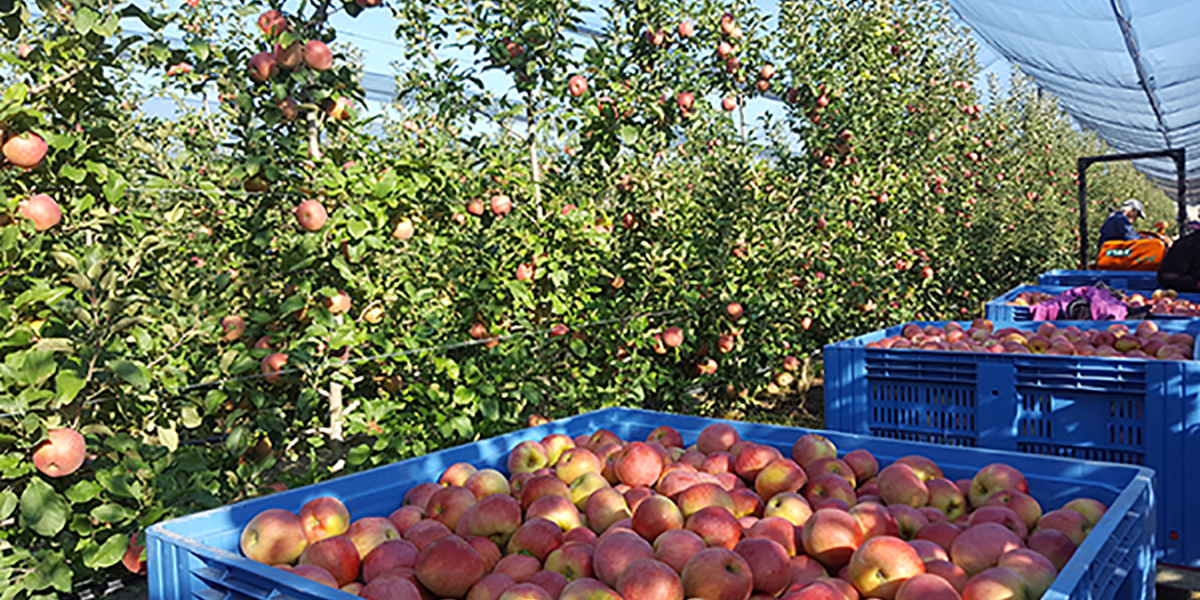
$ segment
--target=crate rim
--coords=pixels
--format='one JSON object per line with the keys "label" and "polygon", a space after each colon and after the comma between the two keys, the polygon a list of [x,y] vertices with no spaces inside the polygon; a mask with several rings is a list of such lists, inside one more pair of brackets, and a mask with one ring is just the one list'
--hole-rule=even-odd
{"label": "crate rim", "polygon": [[[1033,455],[1016,452],[983,448],[970,448],[973,456],[1021,458],[1028,461],[1032,456],[1041,462],[1069,465],[1093,465],[1127,470],[1133,476],[1109,506],[1102,519],[1077,549],[1071,559],[1058,574],[1054,583],[1040,600],[1065,600],[1071,596],[1063,590],[1069,580],[1071,587],[1083,582],[1087,570],[1104,543],[1098,533],[1103,533],[1105,539],[1114,532],[1122,514],[1126,514],[1144,488],[1153,494],[1154,470],[1143,466],[1051,456]],[[293,495],[299,499],[310,485],[263,497],[253,498],[157,523],[145,529],[147,537],[161,538],[184,550],[207,557],[235,563],[266,579],[283,578],[286,583],[302,591],[318,595],[330,593],[328,587],[297,575],[247,558],[237,553],[218,548],[170,530],[167,525],[184,523],[203,518],[210,513],[264,502],[269,498]],[[887,439],[836,431],[791,427],[775,424],[684,415],[626,407],[607,407],[485,439],[539,439],[562,428],[565,422],[585,416],[615,416],[610,421],[618,421],[621,414],[636,414],[642,416],[664,416],[715,423],[740,424],[770,429],[809,432],[827,432],[868,443],[907,446],[914,448],[947,448],[939,445]],[[414,460],[447,454],[460,447],[482,441],[478,440],[403,460]],[[369,476],[372,471],[389,465],[380,466],[322,482],[340,481]],[[352,598],[357,596],[338,590],[339,597]]]}

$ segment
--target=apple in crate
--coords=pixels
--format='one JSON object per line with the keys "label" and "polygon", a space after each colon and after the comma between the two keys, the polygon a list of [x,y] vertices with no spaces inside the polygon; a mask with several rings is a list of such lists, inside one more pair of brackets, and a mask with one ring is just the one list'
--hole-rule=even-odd
{"label": "apple in crate", "polygon": [[851,582],[864,597],[892,600],[900,587],[905,581],[925,572],[924,563],[916,549],[899,537],[881,536],[866,540],[854,553],[849,562],[849,577]]}
{"label": "apple in crate", "polygon": [[623,598],[645,600],[683,600],[684,588],[679,575],[670,566],[651,558],[641,558],[630,563],[623,571],[617,581],[615,589]]}
{"label": "apple in crate", "polygon": [[917,575],[903,582],[895,593],[894,600],[960,600],[960,594],[949,581],[937,575],[925,573]]}
{"label": "apple in crate", "polygon": [[299,515],[309,542],[314,543],[326,538],[346,533],[351,521],[349,511],[341,501],[335,498],[326,496],[313,499],[309,501],[301,508]]}
{"label": "apple in crate", "polygon": [[301,521],[297,515],[289,511],[281,509],[268,509],[255,516],[244,528],[240,538],[240,547],[246,558],[270,565],[295,563],[308,544],[307,536]]}

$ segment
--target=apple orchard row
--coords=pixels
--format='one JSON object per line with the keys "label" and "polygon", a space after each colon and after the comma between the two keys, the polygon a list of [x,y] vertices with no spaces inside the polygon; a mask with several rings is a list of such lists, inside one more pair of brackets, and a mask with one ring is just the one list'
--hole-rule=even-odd
{"label": "apple orchard row", "polygon": [[839,457],[831,440],[812,433],[796,439],[789,458],[773,447],[741,439],[734,427],[720,423],[707,426],[689,448],[675,428],[660,426],[643,442],[626,442],[606,429],[573,439],[560,433],[516,445],[507,456],[507,474],[461,462],[448,468],[437,481],[413,486],[391,516],[353,519],[340,500],[324,496],[305,503],[297,513],[275,508],[258,514],[242,531],[241,548],[246,557],[372,600],[455,598],[474,600],[740,600],[772,598],[795,600],[1031,600],[1041,597],[1107,508],[1095,499],[1080,498],[1047,513],[1031,495],[1025,475],[1004,463],[987,465],[971,479],[949,481],[935,462],[917,455],[906,456],[881,469],[875,456],[863,449]]}

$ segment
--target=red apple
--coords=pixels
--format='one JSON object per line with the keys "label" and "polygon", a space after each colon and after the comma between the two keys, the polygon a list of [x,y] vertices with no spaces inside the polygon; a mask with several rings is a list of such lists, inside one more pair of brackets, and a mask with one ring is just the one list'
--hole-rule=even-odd
{"label": "red apple", "polygon": [[728,492],[734,504],[733,514],[738,518],[747,517],[758,517],[762,512],[764,504],[761,498],[756,492],[744,487],[738,487]]}
{"label": "red apple", "polygon": [[337,583],[337,587],[346,585],[359,578],[361,562],[361,558],[355,544],[348,538],[342,535],[338,535],[318,541],[307,546],[299,558],[298,563],[302,565],[314,565],[323,568],[333,576]]}
{"label": "red apple", "polygon": [[689,517],[700,510],[712,506],[717,506],[727,509],[732,513],[735,507],[732,499],[726,491],[717,483],[699,483],[689,487],[678,493],[675,500],[685,518]]}
{"label": "red apple", "polygon": [[618,579],[615,587],[617,592],[626,599],[665,600],[684,600],[684,587],[679,575],[669,566],[652,558],[640,558],[628,564]]}
{"label": "red apple", "polygon": [[650,543],[636,534],[631,532],[618,531],[607,535],[599,540],[595,548],[592,565],[596,578],[607,584],[615,586],[620,576],[629,565],[640,558],[654,558],[654,550]]}
{"label": "red apple", "polygon": [[836,458],[837,454],[836,446],[828,439],[818,434],[807,434],[802,436],[794,443],[792,451],[792,460],[803,468],[822,458],[832,457]]}
{"label": "red apple", "polygon": [[682,514],[676,505],[666,497],[660,496],[652,496],[639,503],[633,512],[632,521],[633,530],[648,541],[652,543],[663,533],[669,530],[683,528],[685,520]]}
{"label": "red apple", "polygon": [[297,515],[282,509],[268,509],[255,516],[244,528],[240,538],[240,547],[246,558],[270,565],[295,563],[308,544],[302,523]]}
{"label": "red apple", "polygon": [[305,63],[312,69],[318,71],[324,71],[332,68],[333,57],[331,49],[323,42],[319,40],[310,40],[304,47],[302,51],[302,56]]}
{"label": "red apple", "polygon": [[443,488],[437,492],[430,498],[425,511],[426,518],[443,524],[452,531],[456,529],[459,521],[462,516],[470,507],[476,503],[476,498],[474,493],[463,487],[452,485]]}
{"label": "red apple", "polygon": [[662,471],[663,463],[659,453],[647,444],[642,442],[634,442],[627,445],[617,456],[614,466],[614,470],[620,481],[632,487],[645,486],[652,486],[656,483]]}
{"label": "red apple", "polygon": [[950,554],[953,562],[961,567],[971,576],[996,566],[1001,555],[1024,546],[1021,541],[1012,531],[997,523],[983,523],[968,529],[958,536],[951,547]]}
{"label": "red apple", "polygon": [[410,527],[403,538],[415,544],[419,550],[422,550],[434,541],[443,537],[454,535],[446,526],[439,522],[430,520],[423,520]]}
{"label": "red apple", "polygon": [[953,588],[961,594],[970,576],[959,566],[949,561],[934,560],[926,563],[926,573],[939,576],[949,582]]}
{"label": "red apple", "polygon": [[490,572],[501,559],[502,555],[499,546],[489,539],[481,536],[469,536],[463,539],[469,545],[477,551],[484,562],[485,570]]}
{"label": "red apple", "polygon": [[811,506],[817,507],[828,500],[840,500],[845,503],[847,509],[856,502],[857,498],[851,483],[839,474],[828,473],[816,477],[808,481],[804,489],[804,496]]}
{"label": "red apple", "polygon": [[686,598],[702,598],[706,600],[748,600],[753,590],[754,581],[750,567],[741,556],[725,548],[709,548],[696,554],[686,565],[682,574]]}
{"label": "red apple", "polygon": [[1027,541],[1028,548],[1046,557],[1059,571],[1063,568],[1073,555],[1077,547],[1075,543],[1065,534],[1055,529],[1043,529],[1032,534]]}
{"label": "red apple", "polygon": [[796,526],[786,519],[779,517],[769,517],[757,521],[745,531],[745,539],[767,539],[773,541],[781,546],[789,556],[796,556]]}
{"label": "red apple", "polygon": [[1082,513],[1068,509],[1059,509],[1047,513],[1038,521],[1037,530],[1054,529],[1066,534],[1076,546],[1081,545],[1093,527]]}
{"label": "red apple", "polygon": [[900,528],[890,512],[880,504],[870,503],[860,503],[851,508],[849,512],[858,521],[864,540],[882,536],[900,537]]}
{"label": "red apple", "polygon": [[732,549],[741,537],[742,528],[736,517],[727,509],[717,506],[711,506],[698,511],[687,518],[685,528],[697,534],[705,541],[708,546],[719,546]]}
{"label": "red apple", "polygon": [[532,472],[549,465],[549,455],[544,445],[537,441],[528,440],[520,443],[510,452],[507,461],[508,472],[514,475],[520,473]]}
{"label": "red apple", "polygon": [[262,51],[252,56],[248,64],[248,70],[251,78],[259,82],[263,82],[272,78],[277,71],[276,60],[275,55],[270,52]]}
{"label": "red apple", "polygon": [[647,442],[651,442],[656,441],[668,448],[676,447],[683,448],[683,439],[679,432],[670,426],[663,425],[658,427],[647,436]]}
{"label": "red apple", "polygon": [[493,469],[481,469],[471,474],[461,485],[474,494],[478,501],[490,495],[499,494],[508,495],[512,493],[508,481],[502,473]]}
{"label": "red apple", "polygon": [[855,517],[847,512],[835,509],[817,510],[804,524],[801,533],[801,542],[807,554],[820,562],[832,572],[847,564],[855,550],[863,543],[863,533]]}
{"label": "red apple", "polygon": [[563,591],[559,600],[622,600],[622,597],[606,585],[598,580],[589,578],[584,578],[569,583]]}
{"label": "red apple", "polygon": [[303,200],[294,210],[296,218],[301,227],[309,231],[317,231],[321,229],[328,220],[328,215],[325,208],[318,200]]}
{"label": "red apple", "polygon": [[791,584],[790,560],[787,551],[779,544],[769,539],[747,538],[738,542],[733,550],[745,559],[751,569],[755,591],[771,596],[777,596]]}
{"label": "red apple", "polygon": [[542,569],[542,563],[536,558],[528,554],[521,553],[504,556],[495,566],[492,572],[501,573],[507,575],[517,583],[523,583],[527,581]]}
{"label": "red apple", "polygon": [[485,497],[469,508],[461,516],[455,529],[465,534],[485,537],[500,546],[505,546],[522,521],[522,512],[520,504],[512,497],[502,494],[494,494]]}
{"label": "red apple", "polygon": [[931,574],[919,574],[904,582],[896,591],[894,600],[961,600],[961,596],[951,583],[939,576]]}
{"label": "red apple", "polygon": [[326,538],[346,533],[350,525],[350,513],[341,501],[332,497],[326,496],[310,500],[301,509],[299,515],[309,543],[313,543]]}
{"label": "red apple", "polygon": [[562,574],[569,582],[582,578],[593,577],[593,569],[592,564],[594,553],[594,548],[591,544],[578,542],[567,542],[549,554],[545,562],[544,569]]}
{"label": "red apple", "polygon": [[559,526],[565,532],[583,526],[582,516],[571,500],[557,495],[546,495],[532,503],[526,513],[526,519],[543,518],[547,519]]}
{"label": "red apple", "polygon": [[804,498],[793,492],[777,494],[765,503],[763,513],[764,518],[778,517],[786,520],[801,528],[813,513],[813,509]]}
{"label": "red apple", "polygon": [[993,567],[971,577],[967,582],[962,593],[963,600],[1022,600],[1031,599],[1027,590],[1027,584],[1020,574],[1010,568]]}
{"label": "red apple", "polygon": [[801,466],[792,460],[781,458],[770,462],[759,472],[755,479],[755,488],[760,497],[768,501],[778,493],[789,492],[797,492],[807,484],[807,477]]}
{"label": "red apple", "polygon": [[857,482],[864,482],[868,479],[875,477],[878,474],[879,468],[877,460],[869,451],[862,449],[856,449],[846,454],[842,459],[853,469]]}
{"label": "red apple", "polygon": [[492,573],[485,576],[479,580],[472,586],[467,595],[468,600],[498,600],[503,593],[518,584],[510,577],[502,573]]}
{"label": "red apple", "polygon": [[1028,484],[1024,476],[1011,466],[995,463],[980,469],[972,480],[969,497],[972,506],[977,508],[985,505],[987,500],[992,494],[1005,490],[1013,490],[1028,494]]}
{"label": "red apple", "polygon": [[365,517],[351,523],[345,534],[358,550],[360,559],[364,558],[372,550],[377,546],[388,540],[401,539],[399,532],[387,518],[377,517]]}
{"label": "red apple", "polygon": [[424,587],[434,594],[443,597],[459,598],[465,596],[472,586],[486,574],[483,558],[469,545],[458,536],[446,536],[436,540],[423,549],[417,559],[415,569],[417,578]]}
{"label": "red apple", "polygon": [[587,90],[588,86],[586,78],[578,74],[571,77],[568,82],[569,91],[572,96],[579,97],[583,95]]}
{"label": "red apple", "polygon": [[585,513],[589,527],[594,532],[598,534],[603,533],[616,522],[631,517],[631,513],[622,495],[612,488],[605,488],[597,491],[588,498],[585,508]]}
{"label": "red apple", "polygon": [[502,217],[511,212],[512,208],[512,201],[507,195],[501,194],[496,194],[490,200],[490,207],[493,213],[497,216]]}
{"label": "red apple", "polygon": [[1002,555],[997,566],[1003,568],[1009,568],[1019,573],[1027,581],[1030,598],[1041,598],[1054,582],[1058,572],[1056,567],[1044,556],[1034,551],[1026,549],[1017,549]]}
{"label": "red apple", "polygon": [[1022,539],[1027,537],[1028,531],[1024,521],[1012,510],[1003,506],[985,506],[971,513],[968,523],[968,528],[984,522],[989,522],[1001,524]]}
{"label": "red apple", "polygon": [[273,37],[281,34],[290,29],[286,19],[283,14],[276,10],[268,10],[261,14],[257,20],[257,24],[261,31],[268,36]]}
{"label": "red apple", "polygon": [[32,454],[32,459],[35,466],[40,472],[49,477],[55,478],[70,475],[76,471],[82,466],[87,454],[86,442],[83,436],[73,429],[67,428],[51,429],[47,434],[47,439],[38,445]]}
{"label": "red apple", "polygon": [[1089,498],[1077,498],[1069,502],[1063,506],[1064,509],[1073,510],[1082,514],[1091,526],[1095,527],[1108,509],[1102,502]]}
{"label": "red apple", "polygon": [[856,487],[857,481],[854,471],[848,464],[840,459],[832,457],[826,457],[813,462],[804,469],[807,476],[810,480],[818,476],[828,474],[833,474],[838,475],[845,479],[850,485],[852,490]]}
{"label": "red apple", "polygon": [[926,505],[929,499],[929,491],[925,483],[909,465],[894,463],[881,470],[878,476],[878,484],[880,496],[888,505],[897,504],[902,504],[912,507],[921,507]]}
{"label": "red apple", "polygon": [[377,576],[396,567],[414,568],[419,551],[415,545],[406,540],[390,540],[381,544],[374,549],[361,561],[361,572],[363,581],[368,583]]}
{"label": "red apple", "polygon": [[556,523],[544,518],[533,518],[525,521],[514,533],[507,545],[508,554],[526,553],[538,559],[539,563],[545,560],[551,552],[563,544],[563,531]]}
{"label": "red apple", "polygon": [[716,452],[726,452],[737,442],[741,441],[741,437],[737,430],[727,423],[713,423],[701,431],[697,439],[697,450],[707,455]]}
{"label": "red apple", "polygon": [[2,153],[9,162],[15,166],[26,169],[36,168],[44,158],[48,149],[46,142],[38,134],[31,132],[24,132],[10,137],[3,143]]}
{"label": "red apple", "polygon": [[701,537],[695,533],[686,529],[675,529],[664,532],[652,543],[656,559],[669,565],[678,573],[682,573],[684,567],[689,560],[696,554],[708,546]]}
{"label": "red apple", "polygon": [[923,527],[917,532],[916,539],[926,540],[934,542],[948,552],[952,546],[955,539],[960,535],[962,530],[957,526],[948,522],[939,522],[935,523],[931,523]]}
{"label": "red apple", "polygon": [[849,562],[849,571],[850,581],[864,597],[892,600],[900,586],[909,579],[925,572],[924,562],[913,547],[899,537],[881,536],[866,540],[854,553]]}
{"label": "red apple", "polygon": [[529,579],[528,583],[538,586],[547,592],[552,600],[559,598],[563,590],[569,582],[562,574],[553,571],[545,570],[541,570]]}

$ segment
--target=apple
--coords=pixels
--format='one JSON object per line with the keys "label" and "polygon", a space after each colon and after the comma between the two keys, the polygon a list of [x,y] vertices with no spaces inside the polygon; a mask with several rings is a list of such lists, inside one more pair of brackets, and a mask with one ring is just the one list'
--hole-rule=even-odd
{"label": "apple", "polygon": [[681,111],[685,113],[693,107],[695,98],[694,93],[685,91],[686,92],[680,92],[676,97],[676,104]]}
{"label": "apple", "polygon": [[899,537],[908,540],[915,539],[920,530],[929,525],[928,521],[918,510],[903,504],[893,504],[887,506],[887,510],[895,519],[900,532]]}
{"label": "apple", "polygon": [[727,452],[737,442],[741,441],[741,437],[737,430],[727,423],[713,423],[704,428],[698,436],[695,449],[706,455],[718,452]]}
{"label": "apple", "polygon": [[49,147],[42,137],[35,133],[29,131],[10,136],[3,144],[2,151],[5,158],[13,165],[24,169],[32,169],[37,167],[44,158]]}
{"label": "apple", "polygon": [[864,482],[869,479],[874,477],[878,474],[879,468],[877,460],[870,452],[863,449],[856,449],[846,454],[843,458],[844,462],[852,467],[857,482]]}
{"label": "apple", "polygon": [[1027,584],[1020,574],[1013,569],[1000,567],[993,567],[971,577],[964,587],[962,594],[963,600],[1032,600],[1027,589]]}
{"label": "apple", "polygon": [[244,318],[238,315],[226,315],[220,322],[223,334],[221,340],[231,342],[240,339],[246,330],[247,326]]}
{"label": "apple", "polygon": [[972,506],[978,508],[984,506],[987,500],[992,494],[1005,490],[1013,490],[1028,494],[1029,489],[1027,481],[1021,473],[1010,466],[998,463],[993,463],[979,470],[972,480],[969,497]]}
{"label": "apple", "polygon": [[648,541],[652,543],[663,533],[669,530],[684,528],[684,518],[678,507],[668,498],[661,496],[652,496],[639,503],[633,511],[632,522],[632,529]]}
{"label": "apple", "polygon": [[471,535],[463,539],[483,558],[486,571],[490,572],[501,559],[502,555],[499,546],[489,539],[485,537]]}
{"label": "apple", "polygon": [[431,542],[418,556],[415,568],[417,578],[424,587],[437,596],[455,598],[463,597],[475,583],[486,575],[484,561],[477,551],[457,536],[446,536]]}
{"label": "apple", "polygon": [[514,553],[503,557],[494,567],[493,572],[502,573],[508,576],[518,583],[523,583],[529,580],[531,577],[542,569],[542,564],[537,558],[525,553]]}
{"label": "apple", "polygon": [[308,545],[299,557],[298,564],[305,565],[314,565],[323,568],[333,576],[337,583],[337,587],[349,584],[359,578],[361,563],[361,557],[358,550],[352,540],[342,535],[329,537]]}
{"label": "apple", "polygon": [[362,587],[358,594],[362,598],[369,600],[423,600],[421,593],[413,582],[398,573],[394,574],[389,573],[376,579]]}
{"label": "apple", "polygon": [[746,539],[768,539],[780,545],[788,556],[796,556],[796,526],[786,519],[779,517],[771,517],[758,520],[743,532]]}
{"label": "apple", "polygon": [[406,540],[390,540],[381,544],[371,551],[361,562],[361,573],[363,581],[368,583],[377,576],[396,567],[414,568],[419,551],[415,545]]}
{"label": "apple", "polygon": [[[737,102],[736,98],[729,96],[725,96],[721,101],[721,106],[723,110],[728,111],[734,111],[737,107]],[[729,60],[737,60],[732,58]]]}
{"label": "apple", "polygon": [[646,442],[658,442],[668,448],[683,448],[683,439],[680,433],[672,427],[664,425],[656,428],[647,436]]}
{"label": "apple", "polygon": [[272,78],[277,71],[276,59],[274,53],[263,51],[252,56],[248,64],[248,70],[251,78],[259,82],[264,82]]}
{"label": "apple", "polygon": [[548,454],[548,465],[552,467],[556,466],[559,462],[564,452],[576,446],[572,438],[564,434],[555,433],[548,435],[540,441],[546,449]]}
{"label": "apple", "polygon": [[485,537],[500,546],[505,546],[522,521],[522,512],[520,504],[510,496],[502,494],[493,494],[483,498],[466,510],[459,519],[455,528],[463,534]]}
{"label": "apple", "polygon": [[644,600],[684,600],[684,588],[680,575],[669,566],[652,558],[640,558],[629,563],[618,578],[615,589],[623,598]]}
{"label": "apple", "polygon": [[688,561],[699,552],[705,549],[707,545],[699,535],[687,529],[671,529],[657,537],[652,545],[656,559],[665,563],[678,573],[682,573],[683,569]]}
{"label": "apple", "polygon": [[970,575],[975,575],[985,570],[996,566],[1000,557],[1007,552],[1023,547],[1021,540],[1016,534],[998,523],[982,523],[966,530],[956,538],[950,550],[952,561],[961,567]]}
{"label": "apple", "polygon": [[301,227],[309,231],[319,231],[329,219],[326,210],[320,202],[316,200],[309,199],[301,202],[294,210],[296,218]]}
{"label": "apple", "polygon": [[372,550],[377,546],[387,540],[402,539],[397,529],[387,518],[377,517],[365,517],[352,522],[344,535],[354,544],[358,551],[361,560]]}
{"label": "apple", "polygon": [[1039,520],[1036,530],[1055,529],[1067,535],[1076,546],[1081,545],[1093,527],[1082,513],[1069,509],[1059,509],[1047,513]]}
{"label": "apple", "polygon": [[46,476],[54,478],[70,475],[76,471],[82,466],[87,454],[86,441],[80,433],[70,428],[59,428],[48,431],[46,440],[40,443],[32,453],[32,460],[36,468]]}
{"label": "apple", "polygon": [[1026,526],[1027,530],[1032,530],[1040,519],[1043,513],[1040,504],[1028,494],[1012,490],[1004,490],[991,494],[985,502],[985,506],[1004,506],[1012,510],[1021,517]]}
{"label": "apple", "polygon": [[410,489],[406,492],[402,502],[402,506],[413,506],[419,508],[423,513],[428,503],[429,498],[443,487],[435,483],[422,483]]}
{"label": "apple", "polygon": [[611,488],[604,488],[595,492],[588,498],[585,508],[585,514],[589,528],[595,533],[600,534],[604,532],[615,523],[623,519],[630,518],[632,514],[622,494]]}
{"label": "apple", "polygon": [[928,505],[938,510],[949,520],[953,520],[966,513],[968,507],[967,501],[962,492],[955,483],[942,477],[935,477],[925,482],[929,494]]}
{"label": "apple", "polygon": [[917,532],[916,539],[932,541],[937,544],[945,550],[949,551],[954,541],[961,533],[962,529],[955,525],[948,522],[941,522],[937,523],[931,523],[923,527]]}
{"label": "apple", "polygon": [[276,10],[268,10],[261,14],[257,20],[257,24],[261,31],[268,36],[273,37],[278,35],[290,29],[286,19],[283,14]]}
{"label": "apple", "polygon": [[695,32],[694,24],[688,21],[683,21],[678,24],[677,30],[678,34],[681,39],[689,38],[693,36]]}
{"label": "apple", "polygon": [[793,492],[789,492],[776,495],[765,503],[763,513],[764,518],[778,517],[786,520],[801,528],[813,513],[813,509],[803,497]]}
{"label": "apple", "polygon": [[732,472],[735,467],[736,461],[736,456],[729,452],[723,451],[710,453],[702,463],[700,467],[700,471],[713,475],[717,475],[721,473]]}
{"label": "apple", "polygon": [[833,474],[838,475],[845,479],[850,485],[852,490],[856,487],[857,481],[854,471],[847,463],[840,459],[832,457],[826,457],[813,462],[804,469],[807,476],[810,480],[818,476],[828,474]]}
{"label": "apple", "polygon": [[582,516],[570,499],[555,495],[548,495],[540,498],[532,503],[526,513],[526,519],[543,518],[547,519],[559,526],[564,532],[583,526]]}
{"label": "apple", "polygon": [[511,489],[508,481],[502,473],[493,469],[481,469],[471,474],[461,485],[473,493],[478,501],[490,495],[499,494],[507,495],[511,494]]}
{"label": "apple", "polygon": [[791,584],[790,558],[783,546],[769,539],[757,538],[746,538],[738,542],[732,550],[738,554],[750,565],[755,591],[771,596],[777,596]]}
{"label": "apple", "polygon": [[1057,568],[1044,556],[1034,551],[1026,549],[1018,549],[1004,554],[999,560],[998,567],[1011,569],[1019,573],[1027,583],[1030,597],[1034,599],[1041,598],[1054,582],[1058,572]]}
{"label": "apple", "polygon": [[910,465],[899,463],[894,463],[881,470],[877,478],[880,496],[888,505],[901,504],[916,508],[924,506],[929,502],[929,491],[926,484]]}
{"label": "apple", "polygon": [[718,506],[726,509],[732,513],[735,507],[732,499],[729,494],[717,483],[708,482],[695,484],[678,493],[675,500],[685,518],[689,517],[700,510],[712,506]]}
{"label": "apple", "polygon": [[519,443],[508,455],[507,466],[509,473],[514,475],[520,473],[532,472],[549,465],[549,455],[544,445],[537,441],[527,440]]}
{"label": "apple", "polygon": [[455,485],[451,485],[443,488],[437,492],[430,498],[425,511],[425,518],[439,522],[443,524],[452,531],[456,529],[460,519],[467,510],[476,503],[475,494],[466,488]]}
{"label": "apple", "polygon": [[728,492],[734,504],[733,514],[738,518],[747,517],[759,517],[762,513],[764,504],[761,498],[756,492],[744,487],[738,487]]}
{"label": "apple", "polygon": [[589,578],[583,578],[570,583],[565,587],[559,600],[622,600],[622,597],[606,585],[598,580]]}
{"label": "apple", "polygon": [[1006,507],[993,505],[980,508],[971,514],[968,523],[968,529],[980,523],[989,522],[1000,524],[1014,533],[1023,540],[1028,536],[1028,530],[1023,520],[1013,511]]}
{"label": "apple", "polygon": [[696,554],[686,565],[682,574],[686,598],[702,598],[706,600],[747,600],[753,591],[754,583],[750,567],[741,556],[725,548],[708,548]]}
{"label": "apple", "polygon": [[514,532],[507,545],[508,554],[527,553],[538,559],[539,564],[546,559],[551,552],[563,544],[563,533],[561,527],[552,521],[541,517],[528,519]]}
{"label": "apple", "polygon": [[634,487],[642,486],[646,487],[652,486],[657,482],[662,471],[663,464],[662,459],[656,450],[644,442],[631,442],[618,454],[614,464],[614,471],[621,482]]}
{"label": "apple", "polygon": [[[789,587],[782,597],[786,600],[857,600],[857,592],[855,591],[854,597],[847,596],[841,588],[835,582],[839,580],[824,578],[814,580],[798,582]],[[846,586],[850,585],[843,581]]]}
{"label": "apple", "polygon": [[1045,529],[1033,532],[1026,543],[1029,549],[1045,556],[1059,571],[1063,568],[1074,554],[1077,546],[1066,534],[1055,529]]}
{"label": "apple", "polygon": [[729,510],[718,506],[709,506],[694,513],[686,519],[685,528],[699,535],[709,547],[720,546],[731,550],[742,536],[742,526]]}
{"label": "apple", "polygon": [[835,445],[825,437],[818,434],[806,434],[797,439],[793,446],[792,453],[792,460],[803,468],[822,458],[837,457],[837,450]]}
{"label": "apple", "polygon": [[769,501],[776,494],[784,492],[797,492],[807,484],[807,477],[801,465],[792,460],[781,458],[770,462],[759,472],[754,481],[755,489],[759,496]]}
{"label": "apple", "polygon": [[951,583],[939,576],[926,573],[922,573],[907,580],[895,591],[894,600],[961,600],[961,596]]}
{"label": "apple", "polygon": [[880,504],[871,503],[860,503],[852,507],[849,512],[858,522],[864,540],[882,536],[898,537],[900,533],[899,527],[891,513]]}
{"label": "apple", "polygon": [[596,578],[608,585],[615,586],[622,572],[633,562],[641,558],[654,558],[654,551],[651,544],[635,533],[623,531],[617,531],[603,537],[598,541],[593,555],[592,568]]}
{"label": "apple", "polygon": [[350,513],[341,501],[332,497],[326,496],[309,500],[301,509],[299,514],[307,539],[310,544],[326,538],[346,533],[350,525]]}
{"label": "apple", "polygon": [[303,47],[302,56],[305,63],[310,68],[317,71],[324,71],[332,68],[333,57],[331,49],[323,42],[319,40],[311,40]]}
{"label": "apple", "polygon": [[846,510],[858,500],[851,483],[839,474],[828,473],[823,475],[819,475],[813,479],[809,480],[804,489],[804,496],[810,505],[817,507],[827,501],[832,500],[840,500],[845,503]]}
{"label": "apple", "polygon": [[298,42],[294,42],[285,48],[280,43],[276,42],[273,48],[273,55],[276,65],[280,68],[291,70],[296,68],[302,62],[302,47]]}
{"label": "apple", "polygon": [[521,487],[520,498],[523,509],[528,510],[532,503],[545,496],[555,495],[571,501],[570,488],[560,479],[552,475],[536,475],[531,478]]}
{"label": "apple", "polygon": [[909,579],[925,572],[924,562],[913,547],[903,540],[892,536],[881,536],[867,540],[853,553],[848,564],[850,581],[864,597],[892,600],[900,586]]}
{"label": "apple", "polygon": [[507,195],[501,194],[496,194],[490,200],[490,208],[495,216],[502,217],[511,212],[512,208],[512,201]]}
{"label": "apple", "polygon": [[403,539],[410,541],[420,550],[422,550],[434,541],[440,538],[453,535],[453,532],[448,529],[445,525],[439,522],[431,520],[423,520],[411,526],[405,534]]}
{"label": "apple", "polygon": [[471,588],[466,596],[467,600],[498,600],[503,593],[517,584],[512,578],[505,574],[501,573],[491,573],[478,580]]}
{"label": "apple", "polygon": [[553,571],[543,570],[534,574],[527,582],[541,588],[550,596],[550,600],[558,599],[563,590],[569,582],[562,574]]}
{"label": "apple", "polygon": [[929,540],[915,539],[908,542],[917,552],[923,562],[927,563],[933,560],[940,560],[949,561],[950,559],[948,552],[938,544]]}
{"label": "apple", "polygon": [[544,569],[562,574],[569,582],[582,578],[592,577],[593,573],[592,563],[594,554],[594,548],[591,544],[578,542],[567,542],[549,554],[544,564]]}
{"label": "apple", "polygon": [[[939,509],[929,506],[918,509],[919,513],[926,518],[929,523],[942,522],[949,522],[947,515]],[[961,517],[960,514],[956,519]]]}
{"label": "apple", "polygon": [[240,538],[240,547],[244,555],[251,560],[270,565],[281,564],[292,564],[298,559],[308,544],[302,523],[297,515],[282,509],[268,509],[256,515],[244,528]]}
{"label": "apple", "polygon": [[753,481],[761,470],[771,462],[782,457],[780,451],[772,447],[760,444],[747,444],[735,457],[734,471],[740,477],[747,481]]}
{"label": "apple", "polygon": [[1094,527],[1101,519],[1107,510],[1107,507],[1102,503],[1096,500],[1088,498],[1076,498],[1065,504],[1062,509],[1073,510],[1082,514],[1090,525]]}
{"label": "apple", "polygon": [[321,567],[313,565],[302,564],[290,568],[291,572],[305,578],[333,588],[339,588],[338,584],[335,578],[328,571]]}
{"label": "apple", "polygon": [[863,542],[863,534],[856,518],[848,512],[835,509],[826,509],[815,511],[804,524],[801,533],[801,542],[807,554],[820,562],[831,571],[835,571],[848,563],[853,553]]}
{"label": "apple", "polygon": [[927,574],[936,575],[944,579],[951,584],[952,587],[961,594],[970,576],[959,566],[949,561],[934,560],[926,563],[925,566]]}
{"label": "apple", "polygon": [[900,464],[905,464],[911,467],[923,481],[927,481],[944,476],[942,469],[935,463],[926,457],[917,455],[909,455],[900,458],[893,462]]}
{"label": "apple", "polygon": [[581,511],[585,511],[588,498],[595,492],[602,488],[609,487],[607,480],[597,472],[586,472],[578,477],[570,484],[569,489],[573,504]]}
{"label": "apple", "polygon": [[588,86],[586,78],[578,74],[571,77],[568,82],[568,86],[570,94],[575,97],[581,97],[587,90]]}
{"label": "apple", "polygon": [[597,534],[585,526],[573,529],[567,532],[564,536],[564,543],[577,542],[587,544],[593,546],[598,538]]}
{"label": "apple", "polygon": [[463,486],[469,477],[478,471],[475,466],[464,462],[460,462],[452,465],[443,472],[437,483],[442,486]]}

